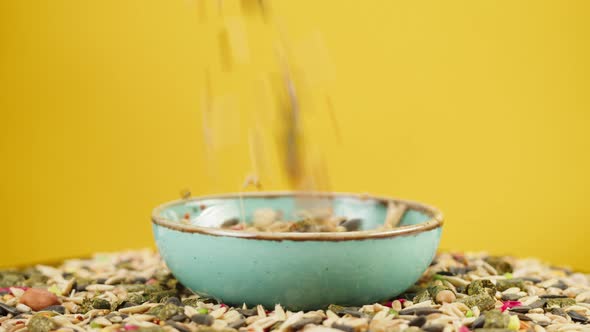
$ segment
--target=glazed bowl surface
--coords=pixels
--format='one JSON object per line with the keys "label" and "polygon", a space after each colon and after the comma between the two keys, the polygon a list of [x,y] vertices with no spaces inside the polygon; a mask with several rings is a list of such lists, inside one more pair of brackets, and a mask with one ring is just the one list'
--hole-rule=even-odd
{"label": "glazed bowl surface", "polygon": [[[251,220],[254,211],[260,208],[270,208],[281,211],[286,218],[293,218],[296,211],[296,198],[310,194],[294,192],[259,192],[198,197],[170,202],[157,207],[152,213],[152,225],[157,246],[162,257],[171,271],[180,282],[198,294],[213,297],[230,305],[252,305],[261,304],[268,308],[280,304],[291,310],[308,310],[324,308],[330,304],[356,306],[389,299],[402,292],[414,283],[431,263],[439,243],[442,230],[442,215],[437,209],[417,202],[373,196],[338,193],[314,193],[314,198],[330,205],[335,215],[363,219],[361,231],[330,233],[269,233],[222,229],[220,224],[231,218],[244,218],[247,222]],[[375,230],[384,222],[390,202],[408,207],[400,218],[399,227],[385,231]],[[181,222],[186,213],[191,216],[189,224]]]}

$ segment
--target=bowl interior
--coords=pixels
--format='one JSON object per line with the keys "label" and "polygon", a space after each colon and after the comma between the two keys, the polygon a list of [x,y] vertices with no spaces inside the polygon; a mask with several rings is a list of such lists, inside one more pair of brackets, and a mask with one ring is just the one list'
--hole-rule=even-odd
{"label": "bowl interior", "polygon": [[[171,222],[180,222],[188,212],[190,216],[190,224],[196,226],[218,228],[225,221],[232,218],[244,219],[247,223],[251,222],[254,211],[263,208],[270,208],[282,212],[283,219],[296,220],[298,215],[297,201],[294,194],[289,194],[245,195],[241,197],[237,195],[219,197],[199,198],[177,201],[164,206],[155,213]],[[358,218],[363,220],[361,229],[365,231],[377,228],[383,224],[387,213],[387,200],[372,198],[362,198],[357,196],[342,194],[335,194],[328,196],[316,196],[303,198],[322,208],[330,207],[334,215],[350,218]],[[400,220],[400,226],[412,225],[425,222],[432,218],[431,213],[410,204]]]}

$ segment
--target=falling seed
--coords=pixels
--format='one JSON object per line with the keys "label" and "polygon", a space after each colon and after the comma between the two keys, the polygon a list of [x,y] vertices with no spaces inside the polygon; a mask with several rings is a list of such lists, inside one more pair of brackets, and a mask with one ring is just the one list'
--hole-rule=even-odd
{"label": "falling seed", "polygon": [[244,14],[249,15],[255,12],[258,7],[258,5],[255,1],[249,0],[241,0],[240,3],[242,11]]}
{"label": "falling seed", "polygon": [[233,66],[233,61],[231,53],[231,47],[228,32],[226,28],[222,28],[219,32],[218,36],[219,58],[220,64],[223,70],[227,71],[231,71]]}
{"label": "falling seed", "polygon": [[189,199],[191,197],[191,193],[190,189],[186,188],[180,191],[180,195],[182,199]]}
{"label": "falling seed", "polygon": [[250,159],[252,166],[253,171],[254,169],[254,174],[247,177],[244,186],[245,189],[247,185],[252,184],[259,190],[262,188],[259,178],[257,174],[260,174],[260,162],[262,158],[262,154],[260,152],[261,141],[257,139],[256,131],[252,130],[251,129],[249,137],[249,147]]}
{"label": "falling seed", "polygon": [[335,116],[333,104],[331,99],[330,96],[326,96],[326,104],[329,116],[330,117],[334,132],[338,143],[342,143],[342,140],[338,123]]}
{"label": "falling seed", "polygon": [[[213,110],[212,103],[212,97],[211,80],[210,73],[209,69],[206,69],[204,74],[205,78],[203,95],[202,116],[202,120],[204,140],[206,145],[206,148],[210,149],[213,143],[212,140],[212,131],[210,127],[210,114]],[[210,155],[210,152],[205,155]]]}
{"label": "falling seed", "polygon": [[257,13],[260,13],[265,19],[266,17],[266,6],[263,0],[241,0],[241,8],[243,13],[247,15],[253,15]]}
{"label": "falling seed", "polygon": [[207,19],[207,7],[206,2],[209,0],[198,0],[198,5],[197,10],[199,14],[199,18],[201,23],[205,22]]}
{"label": "falling seed", "polygon": [[251,174],[247,176],[243,184],[242,188],[245,189],[246,189],[251,186],[255,187],[256,189],[260,189],[263,187],[262,186],[259,179],[257,175],[253,174]]}
{"label": "falling seed", "polygon": [[223,14],[223,0],[217,0],[217,6],[219,15],[222,16]]}
{"label": "falling seed", "polygon": [[246,64],[250,62],[249,46],[245,32],[246,30],[242,19],[237,17],[230,17],[225,19],[225,30],[227,34],[227,40],[228,46],[232,61],[237,63]]}
{"label": "falling seed", "polygon": [[292,184],[298,189],[301,182],[302,158],[300,150],[301,141],[298,138],[298,133],[300,125],[299,104],[294,85],[292,81],[287,68],[284,68],[284,81],[289,101],[286,108],[287,121],[286,134],[286,167],[287,173]]}

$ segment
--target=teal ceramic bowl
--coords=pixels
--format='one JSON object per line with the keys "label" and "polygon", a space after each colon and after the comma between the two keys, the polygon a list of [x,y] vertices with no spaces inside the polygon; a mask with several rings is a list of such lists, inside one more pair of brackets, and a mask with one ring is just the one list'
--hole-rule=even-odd
{"label": "teal ceramic bowl", "polygon": [[[434,257],[442,231],[442,215],[438,210],[420,203],[354,194],[320,194],[313,197],[328,198],[335,215],[363,219],[362,231],[334,233],[261,233],[229,230],[218,228],[223,221],[240,216],[242,211],[249,221],[257,208],[271,208],[282,211],[286,219],[295,212],[295,196],[302,193],[283,192],[244,194],[241,201],[239,194],[200,197],[170,202],[155,209],[152,216],[153,231],[160,254],[175,277],[183,284],[198,294],[210,296],[230,305],[250,305],[263,304],[267,309],[278,303],[291,310],[307,310],[324,308],[330,304],[354,306],[390,299],[410,287],[428,267]],[[399,227],[386,231],[373,230],[383,224],[390,201],[406,204],[407,208],[401,217]],[[189,225],[180,221],[187,212],[192,217]]]}

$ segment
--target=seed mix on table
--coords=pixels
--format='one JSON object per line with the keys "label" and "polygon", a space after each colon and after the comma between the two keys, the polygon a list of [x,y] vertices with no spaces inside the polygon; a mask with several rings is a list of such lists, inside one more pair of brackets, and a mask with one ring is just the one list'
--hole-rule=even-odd
{"label": "seed mix on table", "polygon": [[590,276],[563,268],[553,267],[534,259],[517,259],[510,257],[496,257],[475,253],[440,253],[418,282],[404,293],[388,301],[355,307],[345,307],[335,303],[324,310],[292,312],[277,304],[274,308],[254,307],[231,307],[212,298],[200,297],[184,287],[171,275],[158,255],[148,250],[107,254],[98,254],[90,259],[74,259],[65,261],[58,267],[39,265],[21,270],[0,271],[0,332],[96,331],[181,332],[245,331],[316,332],[392,332],[396,331],[461,332],[475,331],[488,332],[511,331],[590,331]]}

